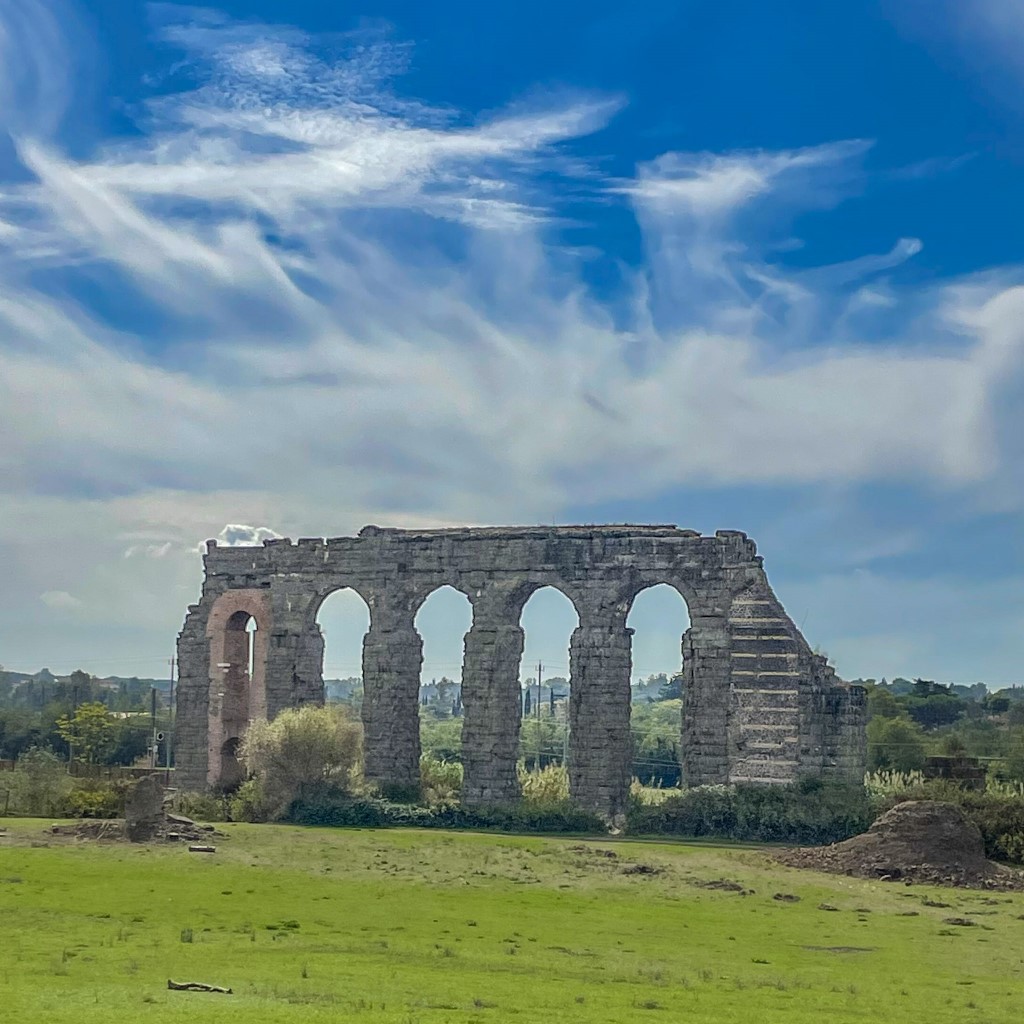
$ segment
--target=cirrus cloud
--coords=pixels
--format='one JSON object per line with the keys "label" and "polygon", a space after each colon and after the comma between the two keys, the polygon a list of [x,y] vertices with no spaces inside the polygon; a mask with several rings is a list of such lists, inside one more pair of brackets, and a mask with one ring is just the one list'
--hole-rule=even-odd
{"label": "cirrus cloud", "polygon": [[[59,19],[42,4],[0,4],[4,110],[19,162],[0,177],[0,492],[30,511],[11,547],[38,541],[40,509],[68,524],[89,523],[97,552],[116,545],[120,570],[170,572],[175,590],[145,576],[168,631],[178,624],[197,541],[216,534],[227,543],[258,543],[274,531],[223,523],[268,522],[289,533],[338,533],[367,521],[471,523],[548,519],[554,513],[689,487],[848,485],[909,480],[951,495],[990,482],[1005,506],[1022,500],[1013,470],[1024,458],[1008,441],[1007,398],[1021,382],[1023,305],[1018,268],[910,290],[897,271],[927,243],[894,235],[888,249],[836,264],[785,261],[797,215],[820,214],[868,187],[864,140],[841,140],[772,152],[668,153],[639,163],[630,181],[606,178],[573,147],[601,130],[622,104],[621,97],[570,92],[482,116],[401,99],[392,83],[409,50],[379,33],[322,40],[291,28],[235,21],[214,12],[168,6],[157,9],[155,32],[174,52],[132,135],[96,140],[86,154],[69,155],[56,128],[73,88],[38,85],[66,81],[51,43]],[[605,292],[587,288],[583,258],[564,244],[558,194],[567,189],[579,203],[623,204],[643,235],[644,257]],[[91,601],[142,618],[103,559],[81,565]]]}

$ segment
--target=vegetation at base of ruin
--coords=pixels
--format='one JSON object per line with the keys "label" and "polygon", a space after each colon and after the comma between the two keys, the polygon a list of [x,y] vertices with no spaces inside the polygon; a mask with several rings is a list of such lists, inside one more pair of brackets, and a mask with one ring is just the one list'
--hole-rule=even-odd
{"label": "vegetation at base of ruin", "polygon": [[456,804],[431,807],[406,803],[398,804],[380,799],[324,794],[318,799],[297,801],[287,810],[286,821],[296,824],[348,828],[378,827],[414,827],[430,829],[485,831],[490,830],[520,834],[557,834],[588,835],[605,833],[606,829],[600,817],[574,806],[570,801],[542,802],[523,800],[511,805],[488,808],[463,808]]}
{"label": "vegetation at base of ruin", "polygon": [[849,785],[809,777],[792,786],[709,786],[680,791],[655,804],[633,801],[626,828],[631,835],[670,835],[689,838],[710,838],[803,845],[820,845],[841,841],[865,831],[874,819],[899,802],[910,800],[939,800],[957,804],[980,829],[988,858],[1012,864],[1024,864],[1024,797],[1017,786],[995,783],[980,793],[943,780],[926,781],[918,777],[888,777],[886,787]]}
{"label": "vegetation at base of ruin", "polygon": [[745,841],[814,845],[841,841],[866,830],[875,816],[864,787],[809,777],[793,785],[775,786],[748,784],[729,786],[705,786],[681,791],[657,804],[633,802],[627,820],[627,832],[639,835],[672,835],[690,837],[712,837]]}
{"label": "vegetation at base of ruin", "polygon": [[252,821],[266,821],[280,819],[295,801],[314,798],[323,792],[350,794],[359,783],[362,752],[362,728],[345,707],[337,706],[307,706],[283,711],[270,722],[263,720],[252,722],[244,734],[239,756],[249,776],[234,799],[246,810],[233,816]]}
{"label": "vegetation at base of ruin", "polygon": [[[570,1024],[663,1020],[776,1021],[926,1020],[935,1024],[1019,1020],[1020,949],[1024,940],[1024,896],[873,882],[781,867],[755,849],[712,845],[451,834],[415,830],[347,831],[279,826],[223,825],[215,855],[191,855],[181,846],[82,842],[48,835],[48,821],[0,822],[0,911],[5,933],[0,949],[0,1000],[4,1018],[27,1024],[72,1020],[79,1024],[253,1021],[282,1024],[353,1020],[376,1024],[464,1024],[484,1020],[560,1021]],[[167,991],[167,978],[231,987],[231,996]]]}

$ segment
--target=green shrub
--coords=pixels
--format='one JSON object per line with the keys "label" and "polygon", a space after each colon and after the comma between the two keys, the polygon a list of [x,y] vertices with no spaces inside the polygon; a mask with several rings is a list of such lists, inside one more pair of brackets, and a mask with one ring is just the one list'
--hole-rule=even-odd
{"label": "green shrub", "polygon": [[313,797],[322,792],[349,791],[355,786],[361,764],[362,728],[346,708],[338,706],[324,707],[307,705],[282,711],[273,721],[253,721],[246,730],[239,754],[249,775],[260,782],[241,797],[240,813],[254,816],[252,820],[271,820],[279,818],[295,799]]}
{"label": "green shrub", "polygon": [[872,808],[863,787],[809,778],[793,785],[745,785],[696,787],[669,798],[657,805],[632,803],[627,821],[628,832],[635,834],[664,834],[684,836],[725,838],[744,841],[789,843],[803,845],[825,844],[842,840],[865,831],[873,819]]}
{"label": "green shrub", "polygon": [[342,827],[408,827],[481,830],[488,829],[511,832],[590,834],[606,832],[605,826],[599,818],[564,801],[544,804],[523,802],[511,806],[469,810],[454,804],[446,804],[430,807],[393,803],[386,800],[348,797],[341,792],[310,799],[296,800],[289,809],[285,819],[297,824]]}
{"label": "green shrub", "polygon": [[461,763],[436,759],[424,754],[420,762],[421,791],[423,802],[430,806],[457,801],[460,793],[463,776],[463,767]]}
{"label": "green shrub", "polygon": [[221,822],[227,820],[229,815],[229,805],[225,799],[208,793],[190,793],[186,792],[177,794],[172,801],[172,809],[177,813],[195,820],[210,822]]}
{"label": "green shrub", "polygon": [[569,779],[567,767],[563,764],[548,764],[541,768],[528,769],[521,763],[516,767],[524,802],[545,805],[551,805],[569,801]]}
{"label": "green shrub", "polygon": [[79,818],[94,818],[105,819],[122,817],[124,813],[125,794],[126,788],[124,784],[97,782],[88,782],[83,780],[66,797],[66,812],[68,816]]}
{"label": "green shrub", "polygon": [[68,812],[66,802],[74,784],[67,772],[67,764],[51,752],[37,748],[32,748],[20,757],[14,770],[6,775],[5,781],[10,792],[9,813],[35,816],[66,816]]}
{"label": "green shrub", "polygon": [[376,784],[369,788],[383,800],[389,803],[408,805],[418,804],[423,799],[420,784],[411,784],[382,782]]}
{"label": "green shrub", "polygon": [[244,782],[227,800],[228,816],[231,821],[241,821],[255,823],[263,823],[277,818],[279,811],[279,800],[268,800],[263,779],[251,778]]}

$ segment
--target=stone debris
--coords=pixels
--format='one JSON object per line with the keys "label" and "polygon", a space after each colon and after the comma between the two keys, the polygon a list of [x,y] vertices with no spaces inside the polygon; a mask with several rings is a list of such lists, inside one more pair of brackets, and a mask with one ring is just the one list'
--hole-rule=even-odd
{"label": "stone debris", "polygon": [[124,820],[88,819],[69,824],[55,824],[50,827],[50,835],[86,841],[129,841],[134,843],[155,842],[206,844],[211,836],[224,837],[211,825],[200,825],[187,817],[169,812],[165,808],[167,794],[156,775],[144,777],[134,784],[126,794]]}
{"label": "stone debris", "polygon": [[[981,832],[957,805],[936,801],[907,801],[897,805],[877,819],[866,833],[827,847],[794,849],[779,852],[775,858],[786,865],[864,878],[919,884],[1007,890],[1024,890],[1024,873],[986,860]],[[932,906],[946,906],[940,902],[925,903]]]}
{"label": "stone debris", "polygon": [[165,822],[164,804],[166,797],[164,787],[156,776],[151,775],[139,779],[128,790],[125,800],[125,815],[124,832],[130,842],[145,842],[155,837]]}

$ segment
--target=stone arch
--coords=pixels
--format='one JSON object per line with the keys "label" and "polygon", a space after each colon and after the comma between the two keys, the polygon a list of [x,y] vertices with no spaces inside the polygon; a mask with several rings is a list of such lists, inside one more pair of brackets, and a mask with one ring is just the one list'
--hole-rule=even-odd
{"label": "stone arch", "polygon": [[[421,669],[420,691],[435,684],[440,687],[437,693],[426,691],[425,696],[431,703],[433,711],[440,715],[457,714],[461,704],[461,691],[465,645],[465,637],[472,627],[473,607],[468,595],[453,583],[441,583],[424,595],[417,603],[413,623],[423,645],[423,665]],[[440,682],[445,680],[454,685],[447,688]]]}
{"label": "stone arch", "polygon": [[517,622],[521,621],[523,610],[537,592],[548,589],[555,590],[571,604],[577,616],[577,620],[581,618],[581,608],[585,607],[586,599],[583,591],[566,580],[558,577],[547,579],[514,580],[508,589],[507,604],[507,615]]}
{"label": "stone arch", "polygon": [[[250,722],[267,717],[267,658],[273,618],[270,601],[263,590],[229,590],[214,601],[209,613],[206,632],[209,642],[208,737],[207,784],[216,787],[234,787],[243,780],[244,774],[237,758],[238,747]],[[255,624],[255,630],[249,631],[250,622]]]}
{"label": "stone arch", "polygon": [[358,596],[368,608],[372,607],[369,590],[363,584],[361,580],[345,577],[338,577],[332,576],[326,586],[321,586],[317,588],[308,604],[306,613],[310,623],[316,623],[323,605],[330,597],[341,591],[350,590]]}
{"label": "stone arch", "polygon": [[[631,648],[631,698],[645,668],[649,677],[655,670],[665,674],[665,685],[679,684],[679,697],[682,697],[682,683],[685,677],[685,648],[691,621],[689,605],[679,587],[670,582],[653,582],[633,594],[626,619]],[[677,786],[682,775],[681,740],[684,729],[685,702],[674,712],[675,736],[670,745],[662,741],[644,748],[636,747],[632,772],[643,781],[649,781],[660,786]],[[661,716],[666,708],[639,707],[630,702],[631,731],[636,736],[636,716]],[[662,619],[660,642],[652,643],[651,610]],[[649,695],[643,703],[648,705],[662,695],[658,693]],[[645,666],[641,660],[654,654]],[[643,621],[646,606],[647,622]]]}
{"label": "stone arch", "polygon": [[[548,583],[532,589],[521,608],[517,622],[523,632],[523,652],[520,658],[517,676],[521,683],[526,682],[522,707],[521,735],[524,756],[528,766],[542,766],[552,761],[561,762],[566,758],[571,638],[580,625],[580,616],[575,603],[558,583]],[[541,611],[554,626],[558,638],[550,631],[540,631],[536,619],[530,623],[530,605],[547,591],[559,596],[558,604]],[[544,682],[554,677],[564,678],[564,685],[544,687]],[[540,686],[526,681],[534,680],[539,665],[542,669]],[[557,621],[566,612],[564,623]]]}
{"label": "stone arch", "polygon": [[[308,656],[317,660],[315,678],[326,700],[332,696],[328,691],[328,680],[356,677],[362,679],[362,647],[370,627],[371,612],[369,603],[356,585],[345,581],[318,594],[310,607],[310,621],[307,638]],[[365,623],[356,621],[365,618]]]}

